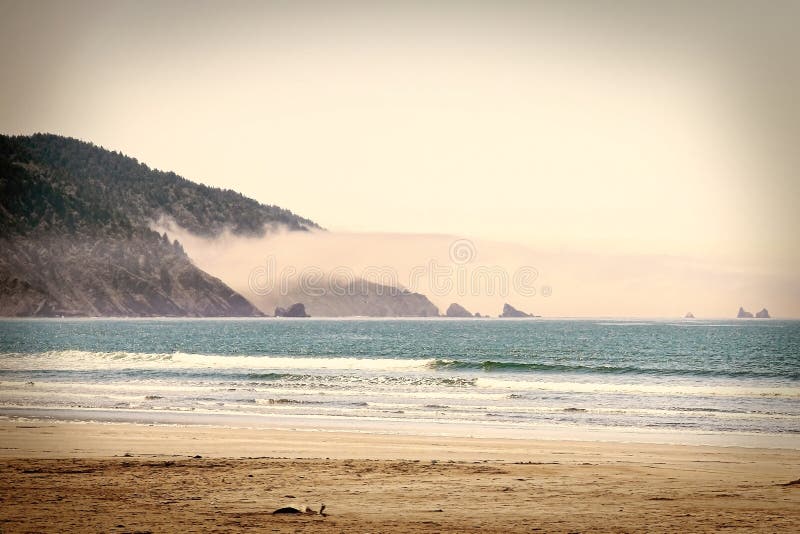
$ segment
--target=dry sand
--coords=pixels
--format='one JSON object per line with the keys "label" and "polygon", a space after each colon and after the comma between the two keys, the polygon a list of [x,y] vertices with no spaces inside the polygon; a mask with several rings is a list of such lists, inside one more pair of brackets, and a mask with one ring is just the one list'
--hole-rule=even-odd
{"label": "dry sand", "polygon": [[[7,420],[0,423],[0,532],[196,532],[249,530],[263,532],[732,532],[800,532],[800,483],[784,485],[800,478],[800,450],[783,450],[559,441],[497,440],[281,430],[230,429],[193,426],[153,426],[126,424],[89,424]],[[325,502],[327,515],[274,515],[270,512],[284,506],[319,508]]]}

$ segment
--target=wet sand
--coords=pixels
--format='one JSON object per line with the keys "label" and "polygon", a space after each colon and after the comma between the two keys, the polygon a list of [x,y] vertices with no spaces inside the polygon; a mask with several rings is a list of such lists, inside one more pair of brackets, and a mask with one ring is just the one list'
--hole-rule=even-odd
{"label": "wet sand", "polygon": [[[697,532],[797,532],[800,528],[800,483],[784,485],[800,478],[800,451],[795,450],[564,441],[511,440],[184,426],[74,423],[8,420],[0,422],[0,532],[166,532],[251,531],[276,532]],[[272,515],[273,510],[286,506],[317,511],[324,502],[326,514]]]}

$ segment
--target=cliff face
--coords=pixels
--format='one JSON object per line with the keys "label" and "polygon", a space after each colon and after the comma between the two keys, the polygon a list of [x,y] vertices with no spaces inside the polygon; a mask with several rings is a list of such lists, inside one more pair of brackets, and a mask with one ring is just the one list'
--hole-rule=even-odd
{"label": "cliff face", "polygon": [[256,316],[262,314],[244,298],[219,280],[196,268],[178,246],[158,239],[138,236],[123,240],[107,238],[68,237],[28,239],[26,238],[0,239],[4,254],[0,261],[0,316]]}
{"label": "cliff face", "polygon": [[170,173],[157,172],[127,157],[75,140],[45,134],[28,137],[0,137],[0,287],[0,316],[254,316],[263,314],[227,284],[195,267],[178,242],[171,242],[148,227],[153,220],[165,216],[203,235],[214,235],[226,228],[245,235],[263,232],[265,225],[281,225],[301,230],[317,226],[280,208],[262,205],[235,193],[201,186]]}

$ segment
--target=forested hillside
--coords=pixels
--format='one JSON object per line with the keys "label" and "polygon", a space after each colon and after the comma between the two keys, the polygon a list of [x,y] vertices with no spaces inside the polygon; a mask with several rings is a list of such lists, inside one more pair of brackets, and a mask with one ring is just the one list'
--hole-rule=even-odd
{"label": "forested hillside", "polygon": [[0,137],[0,316],[24,316],[84,315],[93,316],[250,316],[262,313],[228,285],[195,267],[180,245],[150,229],[152,222],[166,216],[195,233],[210,236],[228,229],[239,235],[260,235],[271,226],[284,226],[294,230],[317,228],[316,224],[279,207],[262,205],[237,193],[196,184],[172,173],[153,170],[129,157],[69,138],[39,134],[28,137]]}
{"label": "forested hillside", "polygon": [[[90,210],[75,213],[85,221],[108,222],[99,220],[110,215],[127,220],[131,225],[143,226],[164,216],[172,218],[178,225],[199,235],[216,235],[227,227],[235,234],[260,235],[271,225],[282,225],[295,230],[318,228],[315,223],[280,207],[261,204],[234,191],[214,188],[192,182],[171,172],[154,170],[132,158],[75,139],[46,134],[37,134],[32,136],[18,137],[0,136],[1,151],[4,158],[29,169],[45,171],[47,183],[42,190],[31,191],[26,201],[44,203],[49,199],[66,194],[90,206]],[[42,193],[51,195],[39,200],[32,198]],[[73,212],[65,205],[67,217]]]}

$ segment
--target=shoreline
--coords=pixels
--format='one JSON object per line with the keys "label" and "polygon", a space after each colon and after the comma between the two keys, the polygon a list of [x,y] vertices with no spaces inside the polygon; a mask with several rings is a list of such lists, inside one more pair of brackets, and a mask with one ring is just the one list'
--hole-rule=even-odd
{"label": "shoreline", "polygon": [[444,460],[474,461],[483,460],[512,462],[528,460],[531,453],[579,456],[584,452],[590,456],[629,450],[641,453],[668,454],[678,450],[683,454],[745,455],[753,458],[777,456],[796,459],[800,466],[800,451],[796,449],[641,442],[543,438],[517,438],[436,434],[408,434],[368,432],[343,428],[329,429],[263,427],[259,428],[195,424],[164,424],[123,422],[69,421],[52,419],[15,418],[0,420],[0,457],[62,458],[77,457],[121,457],[127,454],[161,456],[181,455],[226,458],[275,457],[361,459]]}
{"label": "shoreline", "polygon": [[667,430],[643,428],[617,428],[582,425],[539,425],[523,427],[489,421],[480,423],[470,422],[399,420],[344,416],[265,414],[241,414],[123,409],[114,410],[81,408],[0,407],[0,425],[17,421],[30,421],[37,424],[42,423],[97,425],[169,426],[261,431],[281,431],[328,434],[343,433],[364,436],[377,436],[455,439],[490,439],[516,441],[528,441],[693,446],[800,451],[800,434],[787,435],[759,433],[727,433],[690,430]]}
{"label": "shoreline", "polygon": [[[164,531],[239,531],[246,528],[282,532],[479,532],[484,533],[593,531],[712,532],[724,529],[739,532],[795,532],[800,524],[800,483],[792,484],[800,475],[800,452],[793,450],[628,443],[369,434],[343,431],[329,432],[119,423],[79,423],[48,420],[0,421],[0,499],[0,528],[4,532],[53,531],[159,532]],[[324,502],[327,514],[273,515],[272,511],[285,506],[318,510]]]}

